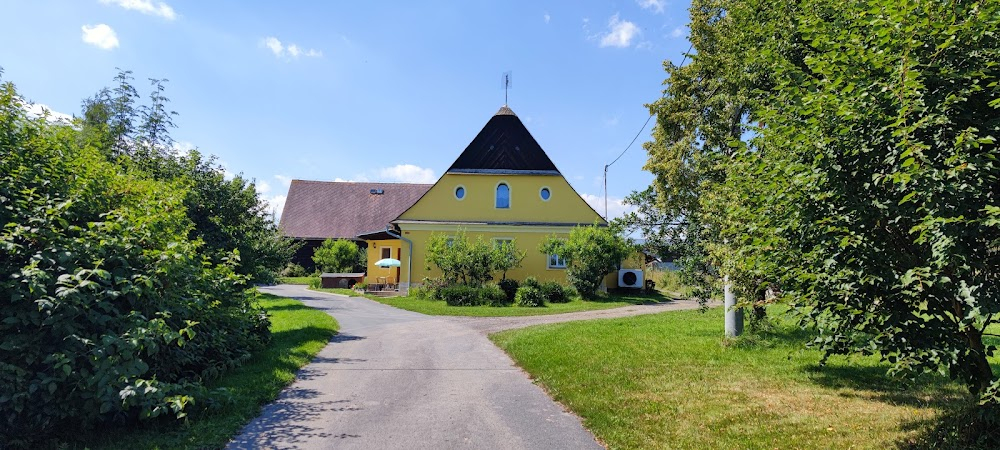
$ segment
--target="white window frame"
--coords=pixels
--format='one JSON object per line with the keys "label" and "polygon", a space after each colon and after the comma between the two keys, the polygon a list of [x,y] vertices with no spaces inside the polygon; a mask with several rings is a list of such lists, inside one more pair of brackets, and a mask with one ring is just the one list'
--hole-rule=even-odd
{"label": "white window frame", "polygon": [[[463,201],[468,195],[468,189],[463,185],[456,185],[453,191],[453,196],[459,201]],[[464,193],[462,197],[458,197],[458,190],[461,189],[465,192]]]}
{"label": "white window frame", "polygon": [[[567,267],[566,260],[557,254],[546,254],[546,265],[548,269],[566,269]],[[556,259],[556,265],[552,265],[552,259],[554,256]],[[561,265],[559,264],[560,260],[562,263]]]}
{"label": "white window frame", "polygon": [[[382,256],[380,259],[392,258],[392,248],[390,247],[382,247],[380,252]],[[389,256],[385,256],[387,251],[388,252]]]}
{"label": "white window frame", "polygon": [[492,239],[494,248],[499,248],[500,244],[504,242],[508,242],[516,246],[515,242],[515,238],[511,237],[495,237]]}

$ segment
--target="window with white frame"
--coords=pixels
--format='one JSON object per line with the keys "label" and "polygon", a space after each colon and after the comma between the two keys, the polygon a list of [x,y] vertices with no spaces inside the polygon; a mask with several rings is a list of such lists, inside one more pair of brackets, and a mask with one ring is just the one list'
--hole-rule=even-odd
{"label": "window with white frame", "polygon": [[391,248],[387,247],[385,247],[381,249],[381,257],[382,259],[386,259],[391,258]]}
{"label": "window with white frame", "polygon": [[547,268],[554,269],[565,269],[567,265],[565,259],[560,256],[556,254],[549,254],[548,259]]}
{"label": "window with white frame", "polygon": [[493,240],[494,248],[500,248],[504,246],[505,245],[513,245],[514,241],[512,238],[494,238]]}

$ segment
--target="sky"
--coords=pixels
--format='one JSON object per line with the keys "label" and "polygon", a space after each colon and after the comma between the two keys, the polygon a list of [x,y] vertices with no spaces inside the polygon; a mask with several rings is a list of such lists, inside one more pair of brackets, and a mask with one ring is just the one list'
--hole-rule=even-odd
{"label": "sky", "polygon": [[[21,96],[56,113],[79,115],[81,101],[112,83],[118,68],[132,70],[138,92],[147,98],[150,78],[165,79],[170,109],[178,112],[172,134],[181,149],[193,148],[216,156],[227,172],[254,179],[261,194],[279,215],[291,179],[434,183],[504,103],[503,74],[511,71],[512,83],[507,102],[574,188],[603,215],[604,210],[603,169],[627,147],[649,117],[647,105],[661,96],[665,59],[679,64],[688,48],[688,4],[659,0],[586,1],[422,1],[418,2],[177,0],[0,0],[0,10],[7,19],[0,28],[2,80],[15,83]],[[608,213],[612,218],[624,214],[623,197],[648,186],[653,176],[642,170],[648,156],[640,144],[650,139],[649,126],[608,172]]]}

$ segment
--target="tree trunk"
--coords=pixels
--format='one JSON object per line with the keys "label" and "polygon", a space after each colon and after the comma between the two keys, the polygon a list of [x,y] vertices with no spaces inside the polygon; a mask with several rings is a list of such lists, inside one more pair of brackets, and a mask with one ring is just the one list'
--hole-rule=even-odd
{"label": "tree trunk", "polygon": [[991,366],[988,361],[984,346],[982,342],[982,332],[972,326],[964,333],[968,342],[970,350],[969,360],[972,366],[968,368],[970,375],[970,391],[976,395],[980,395],[989,387],[993,380],[994,376]]}

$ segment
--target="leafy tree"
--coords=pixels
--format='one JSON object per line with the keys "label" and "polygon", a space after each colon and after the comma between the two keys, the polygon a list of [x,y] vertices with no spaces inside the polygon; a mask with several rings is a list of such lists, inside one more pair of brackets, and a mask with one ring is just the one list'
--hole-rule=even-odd
{"label": "leafy tree", "polygon": [[501,241],[496,244],[493,249],[493,269],[502,272],[501,280],[505,280],[507,271],[521,266],[523,260],[526,256],[526,252],[517,248],[515,241]]}
{"label": "leafy tree", "polygon": [[574,227],[567,238],[552,236],[543,241],[539,248],[540,252],[547,255],[557,254],[566,260],[568,280],[584,298],[594,298],[604,277],[619,268],[620,263],[635,251],[634,246],[625,239],[616,226],[605,227],[596,225]]}
{"label": "leafy tree", "polygon": [[0,253],[0,443],[29,447],[52,436],[68,437],[80,429],[165,416],[183,418],[194,402],[204,406],[211,398],[202,383],[245,361],[268,340],[268,322],[244,276],[234,273],[235,256],[216,264],[200,251],[201,241],[187,237],[193,225],[185,212],[186,183],[182,180],[160,180],[117,159],[108,161],[109,148],[96,148],[92,142],[114,145],[114,141],[87,140],[77,128],[26,117],[24,105],[11,82],[0,87]]}
{"label": "leafy tree", "polygon": [[[793,305],[806,322],[823,330],[815,343],[829,354],[855,352],[878,354],[898,371],[946,371],[993,406],[998,403],[998,383],[988,360],[996,348],[983,339],[1000,311],[1000,208],[1000,171],[996,138],[1000,128],[1000,44],[996,31],[1000,25],[1000,3],[988,1],[933,2],[849,1],[805,0],[796,16],[794,45],[801,59],[771,54],[776,82],[760,118],[765,124],[754,144],[761,152],[745,151],[736,157],[762,174],[780,174],[790,182],[768,187],[774,214],[757,216],[756,225],[769,229],[788,247],[767,250],[795,261],[783,280],[782,287],[794,295]],[[745,192],[749,179],[733,186]],[[763,253],[765,244],[746,243]]]}
{"label": "leafy tree", "polygon": [[770,62],[763,55],[788,53],[790,23],[797,5],[793,2],[776,2],[717,0],[693,0],[690,10],[690,38],[694,52],[685,56],[691,61],[686,65],[677,65],[670,61],[663,63],[668,76],[663,96],[648,107],[657,118],[652,141],[644,145],[650,156],[645,168],[655,176],[653,185],[645,191],[633,193],[625,201],[638,207],[638,212],[627,215],[621,223],[624,228],[642,230],[651,253],[675,256],[680,266],[683,282],[694,287],[694,295],[703,301],[719,292],[722,276],[729,276],[741,297],[762,299],[764,290],[780,276],[770,271],[775,267],[765,258],[751,258],[741,254],[730,235],[740,231],[745,219],[733,213],[744,197],[727,186],[728,178],[744,174],[732,161],[741,144],[747,145],[765,96],[773,84]]}
{"label": "leafy tree", "polygon": [[[677,234],[684,242],[695,236],[693,256],[709,263],[703,266],[736,277],[747,292],[771,281],[778,281],[805,324],[822,330],[814,344],[830,354],[857,352],[879,355],[897,371],[944,371],[963,382],[988,405],[998,404],[998,383],[987,359],[996,349],[983,339],[999,311],[1000,223],[997,204],[1000,175],[995,137],[1000,128],[1000,91],[998,87],[1000,4],[984,1],[932,2],[806,0],[797,2],[694,2],[692,9],[692,39],[697,50],[690,72],[672,69],[666,98],[654,106],[659,121],[648,167],[656,174],[657,207],[668,217],[685,223]],[[721,141],[704,121],[742,99],[738,95],[714,106],[697,92],[749,95],[740,128]],[[717,71],[704,60],[722,61]]]}
{"label": "leafy tree", "polygon": [[265,203],[257,193],[253,182],[238,175],[228,180],[213,157],[204,157],[198,150],[177,155],[172,147],[173,140],[169,133],[176,113],[167,109],[168,98],[164,94],[166,80],[150,79],[153,89],[147,106],[139,104],[140,97],[132,84],[131,71],[119,71],[114,89],[103,89],[89,99],[84,100],[81,143],[99,148],[109,161],[119,162],[151,174],[160,180],[181,180],[187,187],[185,201],[187,215],[196,226],[189,232],[192,239],[200,238],[206,243],[200,250],[217,263],[231,259],[233,250],[238,252],[237,272],[249,276],[256,282],[270,283],[289,260],[297,247],[291,240],[283,237]]}
{"label": "leafy tree", "polygon": [[351,272],[359,262],[360,253],[357,245],[353,241],[342,239],[326,239],[321,246],[316,248],[312,258],[318,269],[325,272],[340,273],[344,273]]}
{"label": "leafy tree", "polygon": [[470,241],[464,231],[460,230],[454,237],[441,234],[432,234],[427,242],[426,262],[436,267],[442,272],[442,276],[447,284],[462,284],[478,286],[492,280],[495,272],[501,271],[505,280],[506,271],[520,266],[526,253],[517,249],[515,241],[494,244],[480,236],[474,241]]}

